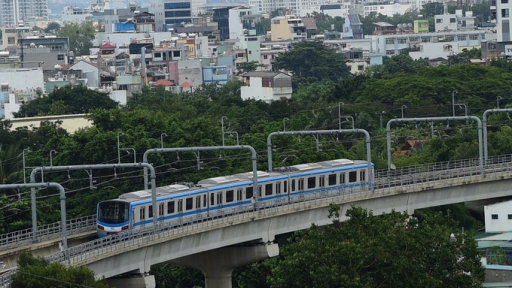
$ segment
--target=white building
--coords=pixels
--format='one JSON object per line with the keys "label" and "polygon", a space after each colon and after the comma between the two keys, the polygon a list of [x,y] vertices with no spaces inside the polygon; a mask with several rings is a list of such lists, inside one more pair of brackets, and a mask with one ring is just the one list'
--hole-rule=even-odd
{"label": "white building", "polygon": [[258,15],[258,8],[254,6],[249,7],[240,6],[229,9],[229,39],[237,39],[245,34],[243,33],[244,27],[244,22],[243,17],[251,15]]}
{"label": "white building", "polygon": [[92,64],[92,63],[85,61],[79,61],[74,64],[67,69],[70,70],[81,70],[82,72],[82,77],[87,79],[87,84],[85,85],[89,88],[99,88],[100,79],[99,76],[99,70],[97,66]]}
{"label": "white building", "polygon": [[321,2],[317,0],[300,0],[302,1],[294,0],[282,0],[278,1],[272,0],[249,0],[249,6],[255,6],[260,13],[269,13],[275,10],[280,9],[286,9],[290,11],[296,15],[305,16],[306,12],[321,4]]}
{"label": "white building", "polygon": [[512,201],[507,201],[505,202],[497,203],[485,206],[484,205],[485,228],[485,233],[496,233],[503,232],[512,231],[512,211],[511,209],[512,205]]}
{"label": "white building", "polygon": [[403,14],[408,11],[412,11],[412,5],[410,4],[402,4],[397,3],[393,4],[381,4],[365,5],[364,8],[364,16],[368,16],[370,13],[374,12],[378,14],[380,14],[391,17],[396,14]]}
{"label": "white building", "polygon": [[38,89],[43,90],[44,86],[43,68],[19,68],[21,69],[9,70],[0,70],[0,81],[3,85],[4,83],[8,84],[9,91],[16,90],[23,90]]}
{"label": "white building", "polygon": [[435,15],[435,31],[439,32],[442,31],[453,31],[468,30],[472,30],[476,28],[475,23],[476,17],[474,17],[472,11],[466,11],[465,16],[462,10],[456,10],[456,14],[449,14]]}
{"label": "white building", "polygon": [[292,94],[292,85],[291,76],[280,72],[254,72],[243,73],[243,77],[245,84],[250,85],[241,87],[241,99],[246,100],[253,99],[267,102],[290,99]]}
{"label": "white building", "polygon": [[458,47],[473,47],[480,46],[482,41],[487,41],[496,39],[496,34],[485,30],[475,30],[471,31],[462,31],[438,32],[415,34],[370,35],[371,43],[371,53],[376,53],[389,56],[398,55],[401,50],[408,48],[419,48],[419,43],[455,42],[458,42]]}
{"label": "white building", "polygon": [[0,0],[0,27],[16,27],[20,24],[32,17],[39,17],[43,19],[48,19],[48,0]]}
{"label": "white building", "polygon": [[438,42],[436,43],[420,43],[419,45],[420,51],[409,52],[409,55],[412,59],[417,60],[421,58],[424,59],[432,59],[441,57],[447,60],[449,56],[453,56],[459,52],[459,42]]}
{"label": "white building", "polygon": [[497,42],[505,42],[512,41],[510,34],[510,32],[512,29],[512,22],[510,16],[510,12],[512,9],[512,2],[507,0],[491,0],[490,3],[491,15],[491,19],[496,22],[497,38]]}

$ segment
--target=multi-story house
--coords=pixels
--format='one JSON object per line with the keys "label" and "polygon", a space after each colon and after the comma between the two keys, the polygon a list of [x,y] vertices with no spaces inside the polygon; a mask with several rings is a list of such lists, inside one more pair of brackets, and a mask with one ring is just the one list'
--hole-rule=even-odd
{"label": "multi-story house", "polygon": [[464,15],[463,10],[456,10],[456,14],[449,14],[435,15],[435,31],[453,31],[470,30],[474,30],[476,27],[475,22],[476,24],[476,17],[474,16],[472,11],[466,11]]}
{"label": "multi-story house", "polygon": [[278,16],[271,19],[271,41],[292,40],[303,40],[307,38],[306,28],[301,18],[299,18],[293,15],[288,15],[284,16]]}
{"label": "multi-story house", "polygon": [[19,39],[17,53],[20,59],[21,65],[23,67],[43,67],[44,70],[53,70],[55,65],[68,64],[72,62],[72,59],[70,55],[69,44],[69,40],[67,37],[45,36],[27,36],[29,37]]}
{"label": "multi-story house", "polygon": [[292,85],[291,76],[280,72],[273,72],[255,71],[253,72],[248,72],[243,74],[244,83],[248,85],[241,87],[241,98],[244,100],[253,99],[268,102],[282,100],[291,98],[292,90]]}

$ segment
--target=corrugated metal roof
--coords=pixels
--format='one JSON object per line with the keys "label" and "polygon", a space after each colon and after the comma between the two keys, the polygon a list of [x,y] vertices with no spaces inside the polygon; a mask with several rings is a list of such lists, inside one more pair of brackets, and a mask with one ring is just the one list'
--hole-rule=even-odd
{"label": "corrugated metal roof", "polygon": [[492,235],[488,237],[477,239],[480,241],[512,241],[512,232],[506,232],[504,233],[498,234],[496,235]]}

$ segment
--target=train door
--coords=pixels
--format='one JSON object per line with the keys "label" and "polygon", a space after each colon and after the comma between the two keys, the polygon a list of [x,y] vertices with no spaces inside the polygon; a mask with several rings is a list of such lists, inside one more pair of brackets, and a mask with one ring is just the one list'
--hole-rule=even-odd
{"label": "train door", "polygon": [[136,217],[138,217],[137,213],[135,212],[137,211],[135,207],[132,208],[130,224],[130,229],[133,229],[135,226],[134,225],[136,221]]}
{"label": "train door", "polygon": [[179,223],[183,223],[183,199],[179,199],[177,202],[177,207],[178,219]]}
{"label": "train door", "polygon": [[141,225],[139,226],[143,227],[145,226],[144,222],[146,218],[146,206],[145,208],[144,206],[139,208],[139,215],[140,223]]}
{"label": "train door", "polygon": [[285,180],[284,183],[283,187],[284,191],[283,192],[287,194],[288,203],[290,203],[290,190],[291,180],[289,174],[288,176],[288,180]]}

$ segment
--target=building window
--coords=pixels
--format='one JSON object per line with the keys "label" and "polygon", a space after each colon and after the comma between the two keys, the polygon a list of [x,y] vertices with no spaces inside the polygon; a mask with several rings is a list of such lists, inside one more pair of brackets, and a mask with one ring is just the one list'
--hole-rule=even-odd
{"label": "building window", "polygon": [[398,40],[398,44],[406,44],[407,42],[407,38],[398,38],[400,39],[396,39]]}
{"label": "building window", "polygon": [[176,3],[164,3],[164,9],[187,9],[191,8],[190,3],[191,2],[178,2]]}
{"label": "building window", "polygon": [[445,36],[445,41],[452,42],[450,41],[454,41],[454,36],[450,35],[451,36]]}
{"label": "building window", "polygon": [[493,214],[492,213],[491,218],[495,220],[498,219],[498,214]]}
{"label": "building window", "polygon": [[362,65],[358,65],[358,71],[362,71],[364,68],[364,66]]}
{"label": "building window", "polygon": [[502,5],[503,4],[508,3],[510,2],[507,0],[501,0]]}
{"label": "building window", "polygon": [[467,37],[464,35],[459,35],[457,36],[458,40],[459,41],[466,41]]}
{"label": "building window", "polygon": [[64,60],[64,55],[57,55],[57,60]]}
{"label": "building window", "polygon": [[436,23],[443,23],[443,19],[436,19]]}
{"label": "building window", "polygon": [[509,17],[509,10],[508,8],[506,9],[501,9],[501,13],[502,17]]}
{"label": "building window", "polygon": [[269,57],[267,55],[263,55],[263,59],[267,59]]}
{"label": "building window", "polygon": [[512,214],[508,214],[508,219],[511,220],[512,218]]}
{"label": "building window", "polygon": [[395,43],[394,39],[395,40],[394,38],[390,38],[386,39],[386,44],[394,44]]}
{"label": "building window", "polygon": [[395,50],[386,50],[386,55],[395,55]]}
{"label": "building window", "polygon": [[476,34],[473,34],[475,35],[470,35],[470,40],[478,40],[478,36],[480,35]]}

